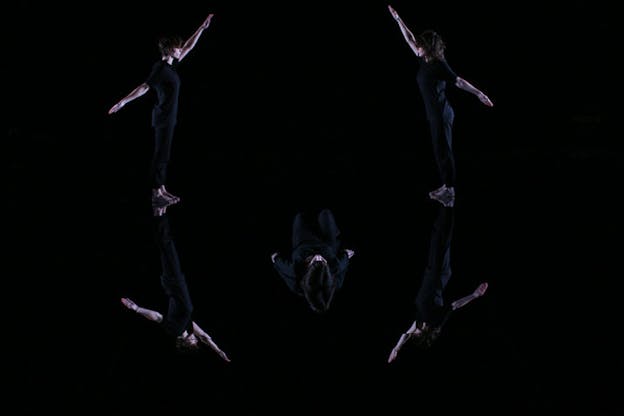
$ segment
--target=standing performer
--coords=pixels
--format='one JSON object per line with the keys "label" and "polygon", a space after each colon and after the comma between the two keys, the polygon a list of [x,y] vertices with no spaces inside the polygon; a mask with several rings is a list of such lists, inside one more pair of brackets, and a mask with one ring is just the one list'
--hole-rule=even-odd
{"label": "standing performer", "polygon": [[441,186],[428,194],[431,198],[438,201],[446,207],[454,206],[455,188],[455,165],[452,147],[452,129],[454,117],[454,111],[446,95],[447,82],[478,97],[483,104],[492,107],[493,103],[484,93],[459,76],[451,69],[444,56],[445,44],[442,39],[435,31],[426,30],[416,37],[407,27],[394,9],[388,4],[389,11],[398,24],[401,31],[406,41],[417,57],[419,65],[417,80],[425,108],[431,136],[434,155],[438,169]]}
{"label": "standing performer", "polygon": [[184,42],[179,36],[163,37],[159,40],[158,45],[162,58],[153,64],[151,72],[145,81],[114,105],[107,113],[112,114],[118,111],[128,103],[145,94],[151,89],[155,90],[157,101],[152,110],[152,124],[155,134],[155,138],[151,170],[152,194],[152,205],[158,207],[177,203],[180,199],[166,190],[167,170],[170,159],[172,140],[177,119],[180,87],[180,78],[176,70],[178,65],[195,46],[203,31],[209,27],[213,14],[209,15],[190,38]]}

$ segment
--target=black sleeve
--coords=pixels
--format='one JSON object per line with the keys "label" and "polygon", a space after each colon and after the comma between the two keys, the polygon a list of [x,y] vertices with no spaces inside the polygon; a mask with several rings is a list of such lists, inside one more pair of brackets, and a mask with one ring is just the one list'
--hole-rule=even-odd
{"label": "black sleeve", "polygon": [[284,259],[278,254],[273,265],[275,269],[284,281],[291,291],[298,293],[299,291],[296,282],[296,276],[294,268],[294,263],[290,260]]}
{"label": "black sleeve", "polygon": [[457,75],[451,68],[446,61],[440,61],[440,75],[439,73],[440,78],[450,83],[455,84],[456,80],[458,76]]}

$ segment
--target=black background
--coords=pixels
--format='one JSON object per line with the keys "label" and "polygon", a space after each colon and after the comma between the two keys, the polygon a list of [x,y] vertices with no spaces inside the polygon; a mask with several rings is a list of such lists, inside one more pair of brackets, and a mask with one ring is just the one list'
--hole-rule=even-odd
{"label": "black background", "polygon": [[[5,105],[5,235],[8,248],[5,301],[8,343],[15,351],[9,362],[17,371],[11,379],[22,414],[54,409],[105,414],[159,414],[194,410],[216,414],[315,414],[478,411],[485,414],[528,414],[579,411],[594,414],[621,414],[622,364],[618,292],[621,219],[617,191],[622,170],[622,145],[608,128],[607,103],[616,80],[610,73],[608,11],[595,1],[507,3],[395,2],[394,6],[414,33],[433,27],[447,41],[447,58],[453,70],[489,95],[496,107],[484,107],[474,96],[453,88],[449,94],[456,112],[454,142],[458,176],[452,255],[453,275],[445,294],[449,300],[465,295],[483,281],[490,282],[487,295],[452,317],[434,349],[422,351],[407,346],[392,365],[385,363],[392,346],[412,321],[412,304],[425,265],[430,229],[437,207],[426,194],[437,185],[424,111],[415,80],[416,61],[383,2],[140,2],[115,1],[75,4],[14,1],[5,17],[4,73]],[[144,307],[164,309],[156,248],[152,239],[148,171],[153,137],[149,119],[154,96],[141,97],[110,117],[107,110],[144,80],[157,56],[156,41],[161,32],[190,36],[210,12],[217,14],[191,54],[180,64],[181,100],[168,188],[183,199],[168,212],[195,306],[195,319],[233,359],[228,365],[207,349],[194,356],[179,356],[154,324],[124,310],[118,299],[127,295]],[[331,207],[348,245],[356,251],[344,285],[327,316],[313,316],[301,299],[291,294],[270,265],[271,252],[288,250],[291,221],[297,210]]]}

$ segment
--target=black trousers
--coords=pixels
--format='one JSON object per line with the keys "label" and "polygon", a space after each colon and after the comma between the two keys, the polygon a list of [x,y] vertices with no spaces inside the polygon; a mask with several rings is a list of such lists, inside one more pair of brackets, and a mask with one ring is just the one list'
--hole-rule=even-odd
{"label": "black trousers", "polygon": [[166,331],[172,335],[178,336],[186,329],[190,329],[193,306],[185,277],[182,271],[178,255],[174,241],[171,234],[170,226],[167,214],[159,217],[154,217],[155,222],[155,234],[158,245],[162,270],[161,279],[161,284],[168,299],[168,308],[164,315],[162,324]]}
{"label": "black trousers", "polygon": [[441,185],[445,184],[449,187],[454,187],[456,178],[455,163],[452,147],[452,132],[454,116],[453,109],[447,108],[442,116],[429,119],[429,125],[434,156],[438,170]]}
{"label": "black trousers", "polygon": [[303,243],[309,243],[314,242],[323,243],[337,250],[339,245],[339,241],[340,231],[337,226],[333,213],[328,209],[323,209],[315,216],[309,213],[299,213],[294,217],[292,232],[292,247],[296,248]]}
{"label": "black trousers", "polygon": [[161,186],[166,184],[168,166],[170,159],[172,143],[175,125],[169,125],[161,127],[155,127],[155,138],[153,156],[151,166],[151,179],[153,188],[158,188]]}
{"label": "black trousers", "polygon": [[440,206],[433,224],[430,242],[428,261],[423,275],[422,282],[415,300],[416,310],[416,319],[420,321],[424,321],[434,326],[438,325],[442,319],[445,312],[443,294],[443,292],[451,277],[451,258],[450,253],[452,234],[454,222],[454,208],[449,208]]}

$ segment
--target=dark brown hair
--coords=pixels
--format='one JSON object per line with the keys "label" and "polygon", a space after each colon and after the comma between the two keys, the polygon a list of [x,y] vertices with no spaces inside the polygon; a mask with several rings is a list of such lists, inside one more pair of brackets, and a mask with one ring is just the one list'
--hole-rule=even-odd
{"label": "dark brown hair", "polygon": [[445,60],[444,54],[446,46],[439,34],[432,30],[424,30],[416,39],[416,44],[424,50],[424,54],[426,58],[431,59],[443,61]]}
{"label": "dark brown hair", "polygon": [[158,43],[158,47],[160,52],[163,57],[170,56],[173,52],[174,48],[182,47],[183,43],[182,39],[178,36],[164,36],[159,39]]}
{"label": "dark brown hair", "polygon": [[336,278],[331,272],[327,263],[321,262],[314,262],[306,268],[300,282],[300,285],[304,296],[310,307],[314,312],[323,313],[328,310],[335,292],[337,284]]}

